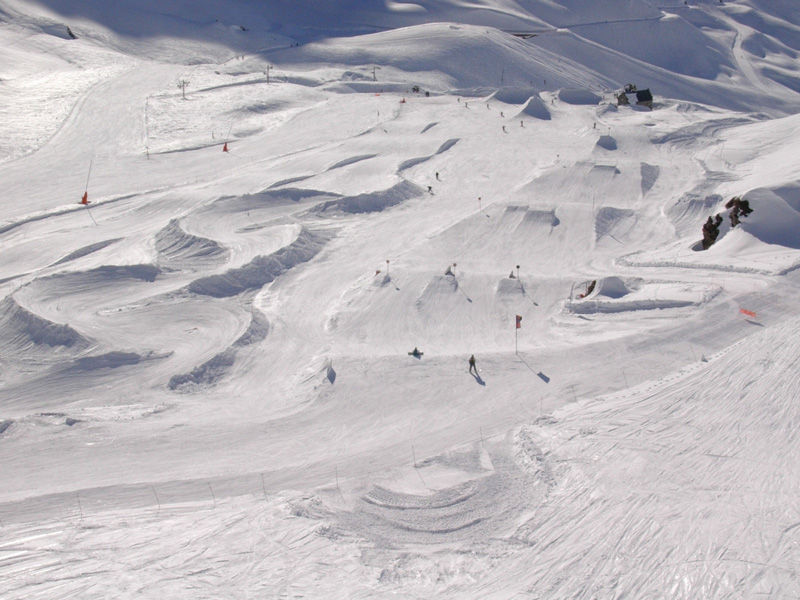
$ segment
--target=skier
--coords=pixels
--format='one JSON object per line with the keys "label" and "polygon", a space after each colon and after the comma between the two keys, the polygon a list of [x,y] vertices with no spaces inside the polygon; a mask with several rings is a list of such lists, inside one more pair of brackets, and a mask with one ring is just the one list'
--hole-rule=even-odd
{"label": "skier", "polygon": [[470,374],[475,374],[473,375],[478,376],[478,374],[476,366],[476,362],[475,358],[473,353],[473,355],[471,355],[468,362],[469,362],[469,370]]}
{"label": "skier", "polygon": [[421,351],[420,352],[416,346],[415,346],[413,350],[414,351],[409,352],[408,354],[415,357],[416,358],[420,358],[423,354]]}

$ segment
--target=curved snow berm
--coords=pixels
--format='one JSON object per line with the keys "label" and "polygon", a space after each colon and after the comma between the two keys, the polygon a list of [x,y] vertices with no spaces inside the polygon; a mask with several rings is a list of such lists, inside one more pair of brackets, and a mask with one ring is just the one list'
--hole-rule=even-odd
{"label": "curved snow berm", "polygon": [[412,198],[420,196],[423,192],[422,188],[408,181],[403,180],[390,188],[385,190],[340,198],[322,203],[313,208],[312,212],[319,214],[336,212],[354,214],[378,212]]}
{"label": "curved snow berm", "polygon": [[248,211],[299,203],[305,201],[318,201],[323,198],[338,198],[339,194],[310,188],[282,187],[287,185],[308,179],[310,176],[294,177],[278,181],[272,184],[266,189],[259,192],[237,196],[227,196],[219,198],[212,205],[214,209],[223,210],[228,213],[240,213]]}
{"label": "curved snow berm", "polygon": [[155,237],[155,247],[158,254],[158,262],[166,267],[174,269],[196,269],[206,267],[224,261],[230,252],[213,240],[192,235],[185,232],[177,219],[172,219],[165,227],[158,231]]}
{"label": "curved snow berm", "polygon": [[267,256],[257,256],[247,264],[218,275],[214,275],[198,279],[189,284],[187,289],[193,293],[220,298],[234,296],[246,291],[257,290],[298,264],[311,260],[322,248],[329,239],[329,235],[319,232],[314,232],[302,228],[297,238],[290,244]]}
{"label": "curved snow berm", "polygon": [[39,316],[20,306],[13,297],[8,296],[0,304],[0,353],[9,357],[56,354],[79,354],[91,346],[90,341],[68,325],[55,323]]}
{"label": "curved snow berm", "polygon": [[139,364],[145,361],[149,361],[166,358],[172,355],[172,352],[158,353],[151,351],[141,354],[135,352],[117,351],[111,351],[102,354],[90,356],[83,356],[75,360],[71,368],[76,370],[87,371],[94,371],[106,369],[115,369],[121,367],[135,365]]}
{"label": "curved snow berm", "polygon": [[[101,286],[115,285],[126,280],[154,282],[161,271],[155,265],[144,263],[145,264],[121,265],[104,265],[84,271],[77,271],[60,273],[37,279],[38,282],[54,284],[62,295],[95,291]],[[50,287],[52,293],[56,287]]]}
{"label": "curved snow berm", "polygon": [[435,156],[443,153],[449,150],[459,142],[460,138],[454,138],[446,141],[437,149],[437,151],[430,155],[409,159],[402,162],[398,168],[398,173],[422,163],[423,163]]}
{"label": "curved snow berm", "polygon": [[81,258],[105,248],[123,239],[124,238],[114,238],[87,245],[74,251],[63,257],[50,266],[55,266]]}
{"label": "curved snow berm", "polygon": [[191,372],[171,377],[167,387],[171,390],[187,393],[206,387],[212,386],[222,379],[230,370],[234,364],[238,350],[266,339],[269,329],[269,323],[261,311],[253,310],[250,324],[247,329],[232,345],[195,368]]}
{"label": "curved snow berm", "polygon": [[196,367],[189,373],[176,375],[171,378],[168,384],[170,390],[188,393],[200,389],[214,385],[226,375],[235,362],[236,350],[233,348],[228,348],[207,361]]}

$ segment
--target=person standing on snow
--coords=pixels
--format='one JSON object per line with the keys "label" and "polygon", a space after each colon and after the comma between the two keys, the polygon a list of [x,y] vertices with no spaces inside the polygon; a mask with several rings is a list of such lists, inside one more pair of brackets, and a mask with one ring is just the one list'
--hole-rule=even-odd
{"label": "person standing on snow", "polygon": [[473,355],[471,355],[468,362],[469,362],[469,370],[470,374],[474,374],[476,377],[478,374],[476,366],[476,360],[473,353]]}

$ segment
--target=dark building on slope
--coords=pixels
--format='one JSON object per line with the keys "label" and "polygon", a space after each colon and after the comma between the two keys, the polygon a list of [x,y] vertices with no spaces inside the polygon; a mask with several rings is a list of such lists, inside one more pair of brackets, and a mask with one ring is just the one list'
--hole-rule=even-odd
{"label": "dark building on slope", "polygon": [[629,84],[621,91],[616,94],[617,98],[617,102],[619,106],[631,104],[631,96],[635,98],[636,105],[643,105],[652,109],[653,105],[653,97],[651,92],[649,89],[637,90],[635,86]]}

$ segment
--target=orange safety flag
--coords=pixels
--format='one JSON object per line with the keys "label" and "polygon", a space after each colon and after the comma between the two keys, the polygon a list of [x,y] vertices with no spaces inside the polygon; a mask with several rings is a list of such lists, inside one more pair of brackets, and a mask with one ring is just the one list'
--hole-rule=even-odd
{"label": "orange safety flag", "polygon": [[756,313],[752,311],[746,309],[740,308],[740,313],[744,314],[753,318],[756,318]]}
{"label": "orange safety flag", "polygon": [[223,152],[229,152],[227,142],[225,142],[223,148]]}
{"label": "orange safety flag", "polygon": [[88,198],[88,191],[85,191],[80,202],[81,204],[86,205],[89,203]]}
{"label": "orange safety flag", "polygon": [[518,315],[516,315],[516,327],[517,329],[521,328],[521,326],[522,316]]}

